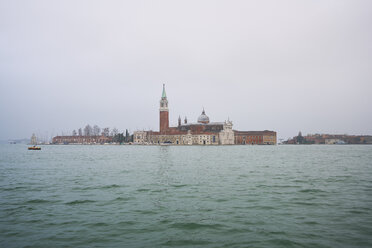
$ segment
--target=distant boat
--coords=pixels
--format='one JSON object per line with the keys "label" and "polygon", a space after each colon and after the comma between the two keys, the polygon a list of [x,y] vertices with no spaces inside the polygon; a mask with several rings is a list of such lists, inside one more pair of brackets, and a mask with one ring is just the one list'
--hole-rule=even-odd
{"label": "distant boat", "polygon": [[346,142],[342,140],[339,140],[334,143],[335,144],[339,145],[346,144]]}
{"label": "distant boat", "polygon": [[33,146],[32,147],[28,147],[28,150],[41,150],[41,147]]}

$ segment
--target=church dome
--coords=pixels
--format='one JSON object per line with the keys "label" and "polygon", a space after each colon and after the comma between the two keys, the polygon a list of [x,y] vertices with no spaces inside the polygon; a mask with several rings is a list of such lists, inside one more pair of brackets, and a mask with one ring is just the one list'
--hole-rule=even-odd
{"label": "church dome", "polygon": [[202,112],[202,113],[198,118],[197,122],[199,123],[208,124],[209,122],[209,118],[205,113],[204,108]]}

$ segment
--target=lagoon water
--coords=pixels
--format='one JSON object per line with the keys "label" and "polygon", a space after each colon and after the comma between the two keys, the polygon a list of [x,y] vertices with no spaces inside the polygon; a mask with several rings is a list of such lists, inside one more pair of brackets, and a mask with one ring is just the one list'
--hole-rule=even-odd
{"label": "lagoon water", "polygon": [[41,151],[28,151],[26,145],[0,145],[0,247],[372,247],[372,146],[326,145],[296,146],[227,146],[209,147],[167,146],[43,146]]}

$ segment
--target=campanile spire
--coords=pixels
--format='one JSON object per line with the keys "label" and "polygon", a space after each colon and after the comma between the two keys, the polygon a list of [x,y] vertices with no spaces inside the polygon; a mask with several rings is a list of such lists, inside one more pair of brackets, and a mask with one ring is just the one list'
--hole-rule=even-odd
{"label": "campanile spire", "polygon": [[169,127],[169,115],[168,102],[165,89],[165,84],[163,84],[163,88],[162,95],[160,102],[160,109],[159,107],[160,115],[160,129],[159,127],[160,132],[165,132]]}
{"label": "campanile spire", "polygon": [[165,88],[165,84],[163,84],[163,87],[162,98],[167,98]]}

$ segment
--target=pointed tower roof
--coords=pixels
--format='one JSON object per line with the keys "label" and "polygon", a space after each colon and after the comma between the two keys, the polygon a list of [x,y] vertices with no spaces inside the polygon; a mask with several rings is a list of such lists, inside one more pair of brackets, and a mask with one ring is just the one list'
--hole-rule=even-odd
{"label": "pointed tower roof", "polygon": [[165,84],[163,84],[163,87],[162,98],[167,98],[165,88]]}

